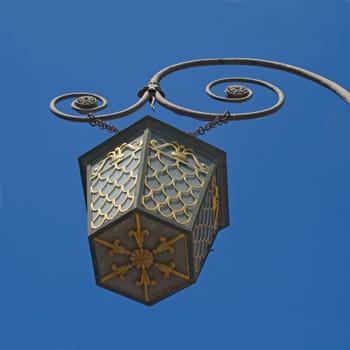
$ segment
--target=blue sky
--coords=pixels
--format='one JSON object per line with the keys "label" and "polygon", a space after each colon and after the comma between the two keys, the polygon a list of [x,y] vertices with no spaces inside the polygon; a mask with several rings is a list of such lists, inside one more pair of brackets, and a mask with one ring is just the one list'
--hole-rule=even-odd
{"label": "blue sky", "polygon": [[[14,1],[3,3],[0,18],[0,65],[2,114],[1,127],[2,170],[0,174],[0,208],[2,247],[0,258],[2,277],[0,293],[0,347],[4,349],[69,350],[114,348],[179,349],[224,347],[236,350],[350,349],[349,209],[350,187],[350,119],[349,106],[336,95],[320,86],[287,73],[252,67],[218,67],[200,68],[177,73],[164,79],[161,86],[169,99],[185,106],[213,112],[254,110],[268,106],[275,101],[273,95],[257,88],[254,100],[238,106],[222,104],[207,97],[203,89],[210,81],[227,76],[243,76],[266,80],[280,87],[286,95],[286,105],[273,116],[249,121],[235,122],[211,131],[201,139],[227,151],[231,226],[220,232],[197,283],[150,308],[95,286],[86,232],[86,215],[77,157],[109,137],[108,133],[81,123],[71,123],[54,117],[47,108],[51,99],[67,92],[90,91],[108,98],[110,112],[124,108],[136,101],[138,92],[158,70],[171,64],[192,59],[216,57],[252,57],[279,61],[302,67],[327,77],[350,90],[349,60],[350,50],[350,2],[346,0],[263,1],[253,0],[105,1]],[[201,122],[177,116],[158,105],[155,113],[146,105],[132,116],[112,122],[122,129],[147,114],[187,131],[195,129]]]}

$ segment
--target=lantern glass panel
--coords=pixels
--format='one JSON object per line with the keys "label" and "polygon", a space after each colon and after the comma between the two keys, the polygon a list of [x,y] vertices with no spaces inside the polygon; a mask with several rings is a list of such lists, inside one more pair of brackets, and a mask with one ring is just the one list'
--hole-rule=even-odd
{"label": "lantern glass panel", "polygon": [[149,147],[145,180],[145,186],[143,192],[142,203],[143,207],[152,212],[154,212],[179,224],[189,224],[193,218],[193,215],[197,206],[199,197],[205,186],[205,182],[208,175],[209,168],[212,163],[209,159],[197,154],[190,148],[179,142],[175,142],[173,138],[152,133]]}
{"label": "lantern glass panel", "polygon": [[135,197],[141,162],[140,158],[142,149],[143,141],[142,136],[128,143],[123,143],[112,150],[102,159],[92,165],[90,176],[90,192],[89,190],[91,215],[90,225],[91,229],[97,229],[116,218],[130,209],[135,202]]}

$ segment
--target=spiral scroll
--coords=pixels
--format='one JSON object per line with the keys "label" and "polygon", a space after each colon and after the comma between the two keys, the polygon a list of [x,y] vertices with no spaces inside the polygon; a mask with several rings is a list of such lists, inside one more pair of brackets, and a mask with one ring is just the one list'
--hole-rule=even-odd
{"label": "spiral scroll", "polygon": [[[109,114],[98,115],[99,120],[109,120],[124,117],[134,112],[143,106],[147,102],[151,102],[151,107],[156,102],[168,109],[180,115],[208,121],[226,117],[224,113],[211,113],[189,109],[175,104],[166,99],[164,94],[160,88],[160,81],[166,76],[177,71],[195,67],[221,65],[243,65],[256,66],[275,69],[285,71],[302,77],[315,82],[329,89],[338,95],[350,105],[350,92],[336,83],[320,75],[298,67],[278,62],[258,59],[246,58],[223,58],[219,59],[206,59],[183,62],[167,67],[156,73],[152,78],[149,84],[139,92],[139,100],[131,106],[123,110]],[[274,91],[278,97],[278,102],[272,107],[262,110],[245,113],[230,114],[230,120],[243,120],[267,116],[277,111],[282,107],[284,100],[284,96],[281,90],[275,86],[266,82],[253,79],[243,78],[223,78],[210,83],[207,87],[207,93],[212,97],[227,102],[242,102],[252,96],[249,90],[247,95],[244,87],[238,86],[231,87],[231,92],[229,88],[226,97],[221,97],[214,94],[210,90],[212,86],[225,81],[243,81],[252,83],[262,85]],[[87,93],[69,93],[55,98],[51,101],[50,106],[51,111],[59,117],[67,120],[81,122],[89,122],[90,118],[64,113],[57,108],[58,103],[68,99],[77,98],[70,106],[81,114],[88,114],[94,112],[103,110],[107,105],[107,100],[102,97],[95,94]]]}

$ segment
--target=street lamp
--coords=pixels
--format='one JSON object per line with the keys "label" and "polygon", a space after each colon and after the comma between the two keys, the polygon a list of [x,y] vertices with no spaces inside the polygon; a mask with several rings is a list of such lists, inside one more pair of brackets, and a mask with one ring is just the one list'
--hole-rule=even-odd
{"label": "street lamp", "polygon": [[[139,92],[139,100],[132,106],[119,112],[97,116],[92,114],[107,107],[107,100],[95,94],[85,93],[75,93],[59,96],[52,100],[50,106],[52,112],[63,119],[89,123],[115,133],[113,137],[81,156],[79,160],[88,215],[88,234],[96,281],[98,285],[146,304],[151,305],[196,281],[218,232],[229,224],[227,191],[226,158],[225,152],[198,139],[200,135],[219,125],[233,121],[256,118],[269,115],[281,108],[284,101],[284,95],[279,88],[267,82],[249,78],[223,78],[210,82],[206,88],[207,95],[215,99],[226,102],[244,102],[252,97],[253,91],[237,82],[261,85],[275,92],[278,98],[276,104],[269,108],[249,113],[233,114],[228,111],[216,114],[193,110],[175,104],[167,100],[160,86],[161,79],[173,72],[198,66],[221,65],[251,65],[283,70],[314,81],[333,91],[350,104],[350,93],[339,85],[319,75],[303,69],[277,62],[253,59],[209,59],[184,62],[165,68],[153,76],[149,84]],[[148,101],[153,109],[156,102],[178,114],[208,121],[191,133],[186,133],[148,116],[121,131],[105,121],[126,116],[143,106]],[[57,107],[58,102],[73,98],[71,107],[86,117],[63,113]],[[212,93],[212,86],[230,83],[226,88],[224,97]]]}

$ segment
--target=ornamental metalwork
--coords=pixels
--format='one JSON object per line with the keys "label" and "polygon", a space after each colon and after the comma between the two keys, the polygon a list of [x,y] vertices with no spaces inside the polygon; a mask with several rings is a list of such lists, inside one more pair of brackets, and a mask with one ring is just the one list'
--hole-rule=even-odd
{"label": "ornamental metalwork", "polygon": [[152,304],[188,286],[196,281],[207,257],[218,231],[228,226],[228,201],[227,197],[226,158],[225,152],[164,123],[151,117],[147,116],[120,132],[80,157],[80,164],[88,215],[88,233],[97,284],[103,287],[148,305]]}
{"label": "ornamental metalwork", "polygon": [[[161,81],[172,73],[196,67],[213,66],[253,66],[284,71],[312,81],[325,87],[339,96],[350,105],[350,92],[338,84],[322,76],[305,69],[279,62],[250,58],[215,58],[183,62],[166,67],[155,74],[138,93],[138,100],[132,105],[116,112],[105,114],[95,114],[107,107],[108,101],[103,97],[93,93],[79,92],[64,94],[53,99],[50,104],[51,111],[59,117],[70,121],[85,122],[116,134],[79,158],[85,198],[87,206],[88,236],[97,285],[148,305],[153,304],[196,282],[208,256],[218,232],[229,225],[226,164],[225,152],[196,138],[219,126],[226,126],[231,122],[268,116],[280,110],[284,103],[284,94],[279,87],[269,82],[248,77],[227,76],[211,81],[203,89],[208,97],[226,103],[226,108],[214,113],[180,106],[169,100],[161,87]],[[122,131],[107,121],[127,116],[142,108],[147,102],[154,112],[156,103],[179,115],[193,118],[207,122],[191,132],[184,132],[151,117],[147,116]],[[261,110],[238,113],[229,109],[237,103],[242,103],[257,96],[253,90],[256,85],[270,90],[275,96],[275,103]],[[78,115],[64,112],[59,109],[59,104],[66,100],[72,100],[71,107]],[[223,85],[220,93],[213,92],[213,87]]]}
{"label": "ornamental metalwork", "polygon": [[[128,236],[133,237],[135,242],[135,247],[131,250],[124,247],[119,239],[115,239],[112,243],[98,238],[94,238],[95,242],[107,248],[108,256],[122,255],[125,261],[124,263],[118,266],[115,264],[111,264],[111,272],[101,278],[99,282],[103,284],[114,278],[119,278],[120,281],[126,281],[128,272],[133,269],[138,269],[139,279],[132,281],[136,286],[143,289],[143,297],[145,302],[150,302],[149,289],[157,285],[157,281],[154,276],[154,270],[161,272],[162,278],[167,279],[171,276],[175,276],[186,281],[190,279],[188,263],[188,258],[186,258],[187,262],[187,269],[184,273],[176,269],[176,264],[172,259],[172,255],[175,251],[175,243],[181,240],[186,244],[186,238],[185,234],[180,233],[170,239],[160,235],[158,244],[152,249],[145,249],[144,241],[146,236],[152,234],[149,230],[141,228],[140,215],[135,213],[135,228],[128,231]],[[163,263],[165,254],[168,258],[168,263]],[[161,253],[163,256],[163,260],[156,260]]]}
{"label": "ornamental metalwork", "polygon": [[138,177],[140,161],[140,155],[142,147],[142,139],[137,139],[132,142],[123,144],[107,154],[106,158],[102,159],[94,166],[90,176],[90,183],[91,183],[89,195],[91,196],[91,215],[90,225],[92,229],[97,229],[107,222],[115,219],[118,215],[127,211],[131,207],[134,202],[137,181]]}
{"label": "ornamental metalwork", "polygon": [[220,199],[219,188],[217,184],[216,176],[213,176],[210,188],[209,189],[206,194],[203,204],[193,231],[194,257],[194,269],[197,276],[204,262],[206,258],[211,245],[215,238],[219,224],[219,201]]}
{"label": "ornamental metalwork", "polygon": [[151,211],[156,211],[161,215],[182,224],[188,224],[192,218],[193,212],[197,205],[199,196],[204,185],[208,172],[208,165],[198,159],[193,150],[183,145],[173,142],[169,143],[161,140],[152,139],[150,143],[149,155],[146,174],[145,189],[142,199],[142,203],[144,207]]}
{"label": "ornamental metalwork", "polygon": [[224,90],[226,97],[234,99],[239,98],[244,98],[250,95],[251,93],[251,92],[247,87],[240,85],[230,85]]}
{"label": "ornamental metalwork", "polygon": [[[131,106],[119,111],[112,113],[99,115],[98,120],[110,120],[127,116],[141,108],[145,103],[150,102],[152,107],[157,103],[179,115],[185,116],[207,121],[212,121],[225,118],[227,111],[215,113],[190,109],[176,104],[168,100],[164,92],[160,86],[162,79],[175,72],[196,67],[211,66],[235,66],[239,65],[248,66],[253,66],[284,71],[312,81],[330,90],[338,95],[346,102],[350,105],[350,92],[335,82],[320,75],[299,67],[284,63],[268,60],[249,58],[212,58],[208,59],[202,59],[183,62],[166,67],[155,74],[147,85],[140,90],[139,95],[140,98]],[[250,82],[253,84],[258,84],[274,91],[278,97],[278,101],[272,106],[265,109],[243,113],[237,113],[230,111],[229,121],[235,121],[251,119],[268,116],[279,110],[282,106],[284,102],[284,95],[282,90],[270,83],[260,80],[248,78],[232,78],[220,78],[219,82],[230,81]],[[50,108],[53,113],[59,117],[67,120],[79,122],[90,122],[89,118],[63,112],[56,106],[62,101],[83,96],[90,96],[96,98],[101,104],[94,108],[87,110],[83,108],[78,111],[82,114],[88,114],[98,110],[103,110],[107,105],[107,100],[100,96],[92,93],[80,92],[75,93],[70,93],[59,96],[53,99],[50,104]],[[226,102],[234,100],[224,96],[216,96],[222,98]]]}
{"label": "ornamental metalwork", "polygon": [[84,110],[94,108],[97,106],[97,98],[94,97],[94,96],[84,95],[86,96],[81,96],[74,101],[73,100],[72,107],[78,110],[79,111],[80,109]]}

